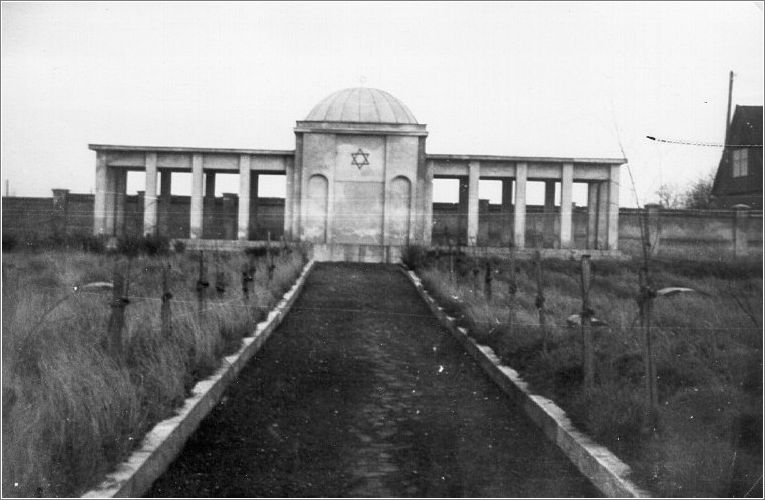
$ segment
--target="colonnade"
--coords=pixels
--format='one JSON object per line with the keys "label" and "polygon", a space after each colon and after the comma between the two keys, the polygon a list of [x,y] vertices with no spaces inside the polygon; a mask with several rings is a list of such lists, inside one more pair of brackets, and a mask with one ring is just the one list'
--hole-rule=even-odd
{"label": "colonnade", "polygon": [[[158,169],[158,153],[149,151],[144,153],[145,157],[140,168],[107,165],[107,155],[99,151],[97,155],[94,212],[94,233],[99,235],[120,236],[125,233],[125,209],[128,171],[135,170],[143,171],[145,175],[143,198],[143,235],[152,235],[166,233],[168,229],[173,172],[184,171],[170,168]],[[252,236],[258,205],[258,189],[259,173],[252,171],[252,155],[240,154],[237,171],[204,169],[204,154],[192,154],[190,163],[192,180],[189,216],[189,239],[202,239],[205,223],[211,223],[212,202],[215,198],[216,173],[239,173],[238,211],[236,237],[240,240],[248,240]],[[285,196],[285,205],[291,204],[291,194],[288,190]],[[231,194],[224,195],[224,205],[231,202]],[[290,233],[285,219],[285,235]],[[159,179],[159,194],[157,191]]]}
{"label": "colonnade", "polygon": [[[295,151],[235,150],[90,145],[97,152],[94,218],[94,234],[122,236],[125,230],[125,203],[128,171],[143,171],[145,175],[143,202],[143,234],[167,234],[173,172],[191,172],[191,189],[188,238],[203,239],[203,229],[212,207],[205,200],[214,199],[216,173],[239,174],[236,240],[251,240],[257,207],[258,173],[285,175],[284,235],[288,239],[300,240],[300,172],[295,167]],[[423,175],[416,189],[423,189],[422,204],[416,208],[424,211],[422,229],[412,241],[431,245],[433,221],[433,178],[458,178],[460,183],[459,200],[460,211],[467,219],[465,240],[469,246],[477,245],[479,232],[479,181],[483,179],[500,180],[502,184],[501,231],[502,246],[512,242],[517,249],[527,247],[527,186],[530,181],[545,182],[544,237],[550,247],[556,216],[559,227],[557,247],[565,250],[573,247],[573,183],[588,183],[587,224],[587,248],[614,250],[618,249],[619,172],[623,159],[577,159],[440,155],[426,155]],[[555,213],[555,183],[560,183],[561,200],[559,212]],[[224,205],[233,206],[235,195],[224,195]]]}
{"label": "colonnade", "polygon": [[[588,184],[587,218],[587,248],[616,250],[618,246],[618,225],[620,164],[594,165],[576,165],[570,161],[552,165],[530,165],[526,162],[517,162],[509,169],[503,164],[501,168],[494,164],[485,165],[480,160],[466,161],[466,166],[458,166],[437,161],[434,170],[435,178],[457,178],[459,182],[459,213],[467,216],[466,241],[468,246],[474,246],[478,243],[479,223],[479,202],[478,187],[480,179],[500,180],[502,184],[501,211],[502,245],[513,243],[516,248],[526,248],[527,198],[528,181],[544,181],[544,212],[543,237],[550,247],[553,242],[555,217],[559,218],[559,229],[557,247],[563,249],[573,248],[573,185],[575,181]],[[555,214],[555,183],[560,183],[561,199],[559,212]]]}

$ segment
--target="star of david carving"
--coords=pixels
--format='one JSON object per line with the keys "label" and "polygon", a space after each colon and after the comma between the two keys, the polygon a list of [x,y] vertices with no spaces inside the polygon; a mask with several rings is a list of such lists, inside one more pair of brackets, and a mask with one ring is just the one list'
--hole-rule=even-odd
{"label": "star of david carving", "polygon": [[[360,147],[356,153],[351,153],[352,160],[351,164],[357,166],[359,170],[364,166],[369,165],[368,159],[369,153],[364,152]],[[361,160],[358,158],[361,157]]]}

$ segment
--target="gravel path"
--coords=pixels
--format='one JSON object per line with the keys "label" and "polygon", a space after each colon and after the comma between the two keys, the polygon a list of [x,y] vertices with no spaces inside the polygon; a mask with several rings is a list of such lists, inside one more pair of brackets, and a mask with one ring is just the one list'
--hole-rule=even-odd
{"label": "gravel path", "polygon": [[358,264],[318,264],[308,278],[305,289],[288,316],[188,442],[181,455],[152,487],[147,496],[280,497],[518,497],[599,496],[597,491],[515,406],[500,392],[433,317],[408,280],[393,266]]}

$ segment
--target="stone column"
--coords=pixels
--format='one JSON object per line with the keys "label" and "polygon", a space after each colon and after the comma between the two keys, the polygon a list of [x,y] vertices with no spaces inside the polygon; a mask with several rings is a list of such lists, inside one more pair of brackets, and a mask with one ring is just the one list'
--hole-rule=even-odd
{"label": "stone column", "polygon": [[528,168],[526,163],[516,163],[516,170],[515,203],[514,222],[514,243],[516,248],[525,248],[525,234],[526,212],[526,189]]}
{"label": "stone column", "polygon": [[560,224],[560,248],[564,249],[572,247],[573,240],[572,235],[572,206],[573,184],[573,164],[565,162],[562,166],[561,195]]}
{"label": "stone column", "polygon": [[609,250],[618,250],[619,216],[619,201],[620,179],[620,165],[611,165],[608,186],[609,195],[608,214],[607,246]]}
{"label": "stone column", "polygon": [[192,189],[190,209],[190,239],[201,239],[203,236],[203,186],[204,182],[203,165],[203,159],[201,154],[193,154],[192,159]]}
{"label": "stone column", "polygon": [[586,247],[589,249],[593,249],[597,248],[598,204],[598,183],[590,182],[588,186],[587,213],[587,230]]}
{"label": "stone column", "polygon": [[[258,209],[258,195],[259,175],[251,171],[250,176],[250,204],[249,208],[250,214],[250,228],[249,233],[251,238],[257,239],[258,235],[257,233],[259,224]],[[265,239],[265,233],[262,237]]]}
{"label": "stone column", "polygon": [[53,230],[54,234],[63,234],[66,232],[67,218],[67,196],[70,190],[66,189],[53,189]]}
{"label": "stone column", "polygon": [[223,235],[224,239],[229,240],[235,239],[236,229],[236,224],[235,219],[231,216],[234,212],[234,206],[236,198],[236,193],[223,193],[223,209],[225,222],[223,226]]}
{"label": "stone column", "polygon": [[500,244],[505,247],[510,244],[512,240],[512,234],[511,230],[512,222],[512,208],[511,204],[512,192],[512,179],[507,178],[502,180],[501,221]]}
{"label": "stone column", "polygon": [[107,185],[107,169],[105,153],[98,151],[96,154],[96,177],[94,203],[94,235],[104,235],[106,232],[106,207]]}
{"label": "stone column", "polygon": [[293,198],[291,234],[294,241],[300,241],[302,237],[302,231],[301,227],[302,221],[302,191],[303,187],[302,170],[303,160],[302,162],[303,137],[303,133],[296,133],[293,180]]}
{"label": "stone column", "polygon": [[748,225],[749,211],[750,207],[744,204],[738,204],[731,207],[735,210],[734,229],[733,233],[734,237],[734,253],[737,257],[747,255],[748,251]]}
{"label": "stone column", "polygon": [[608,182],[598,182],[598,187],[597,230],[596,249],[607,249],[608,212],[609,202],[609,197]]}
{"label": "stone column", "polygon": [[468,191],[468,203],[467,238],[468,246],[476,246],[478,234],[479,216],[479,191],[480,163],[472,160],[469,164]]}
{"label": "stone column", "polygon": [[143,235],[155,235],[157,228],[157,154],[153,152],[146,153],[145,168],[145,178],[144,211]]}
{"label": "stone column", "polygon": [[432,242],[433,222],[433,193],[434,171],[434,163],[432,160],[426,162],[425,180],[423,196],[424,206],[424,219],[422,241],[425,246],[430,246]]}
{"label": "stone column", "polygon": [[127,177],[127,170],[123,169],[117,169],[117,178],[115,200],[115,234],[118,238],[124,236],[125,232],[125,219],[126,215],[125,208],[126,203]]}
{"label": "stone column", "polygon": [[248,232],[249,226],[250,188],[250,155],[242,154],[239,159],[240,181],[238,212],[238,223],[237,236],[239,241],[246,241],[250,238]]}
{"label": "stone column", "polygon": [[293,188],[294,182],[293,178],[294,174],[294,166],[292,162],[288,160],[287,162],[285,176],[285,187],[284,210],[284,238],[289,241],[292,240],[293,196]]}
{"label": "stone column", "polygon": [[115,169],[113,168],[107,168],[107,188],[105,206],[105,234],[111,236],[115,234],[115,203],[117,182],[116,184],[117,177]]}
{"label": "stone column", "polygon": [[162,236],[169,237],[171,224],[170,221],[172,216],[171,207],[171,189],[172,185],[171,176],[172,175],[171,171],[162,171],[160,174],[160,187],[159,210],[158,218],[159,220],[159,232]]}
{"label": "stone column", "polygon": [[456,238],[456,244],[460,245],[466,242],[467,231],[466,224],[468,216],[468,199],[469,185],[467,177],[459,177],[459,181],[458,224]]}
{"label": "stone column", "polygon": [[545,248],[553,248],[555,245],[555,191],[556,181],[552,180],[548,180],[544,182],[545,189],[544,194],[544,204],[542,222],[543,231],[542,240],[542,246]]}

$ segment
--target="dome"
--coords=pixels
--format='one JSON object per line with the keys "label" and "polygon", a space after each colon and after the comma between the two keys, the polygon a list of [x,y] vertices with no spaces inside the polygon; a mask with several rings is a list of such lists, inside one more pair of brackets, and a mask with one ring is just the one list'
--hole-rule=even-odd
{"label": "dome", "polygon": [[317,104],[307,116],[306,121],[352,122],[371,123],[417,124],[415,117],[407,107],[399,100],[387,92],[377,89],[362,87],[341,90],[330,95]]}

